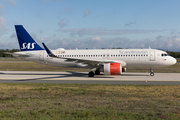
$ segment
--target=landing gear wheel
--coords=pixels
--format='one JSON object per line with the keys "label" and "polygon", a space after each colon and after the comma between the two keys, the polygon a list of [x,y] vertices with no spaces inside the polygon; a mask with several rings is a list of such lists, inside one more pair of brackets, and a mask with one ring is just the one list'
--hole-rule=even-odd
{"label": "landing gear wheel", "polygon": [[150,72],[150,76],[154,76],[154,72]]}
{"label": "landing gear wheel", "polygon": [[100,75],[100,71],[98,70],[96,70],[95,73],[95,75]]}
{"label": "landing gear wheel", "polygon": [[153,68],[150,68],[150,76],[154,76]]}
{"label": "landing gear wheel", "polygon": [[89,78],[90,77],[94,77],[94,71],[93,73],[92,71],[88,73]]}

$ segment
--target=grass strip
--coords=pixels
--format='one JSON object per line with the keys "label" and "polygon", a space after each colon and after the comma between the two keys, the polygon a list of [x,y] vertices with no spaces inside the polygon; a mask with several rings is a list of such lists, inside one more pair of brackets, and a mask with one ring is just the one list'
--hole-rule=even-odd
{"label": "grass strip", "polygon": [[15,84],[0,83],[0,118],[3,119],[69,119],[80,120],[85,119],[89,120],[96,119],[100,120],[109,119],[132,119],[136,120],[143,119],[147,120],[152,119],[180,119],[180,85],[171,85],[167,86],[159,85],[150,85],[152,86],[145,85],[107,85],[85,84],[27,84],[13,83]]}

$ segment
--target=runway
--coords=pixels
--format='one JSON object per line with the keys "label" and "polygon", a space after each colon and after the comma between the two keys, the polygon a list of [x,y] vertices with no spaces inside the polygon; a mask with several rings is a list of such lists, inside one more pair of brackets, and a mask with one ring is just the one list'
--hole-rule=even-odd
{"label": "runway", "polygon": [[134,84],[153,85],[180,85],[180,73],[155,73],[155,76],[150,76],[149,73],[138,73],[126,72],[121,75],[112,76],[110,75],[102,75],[104,74],[98,75],[94,75],[96,76],[92,78],[88,76],[86,72],[59,72],[31,71],[0,71],[0,83],[57,83],[61,83],[90,84]]}

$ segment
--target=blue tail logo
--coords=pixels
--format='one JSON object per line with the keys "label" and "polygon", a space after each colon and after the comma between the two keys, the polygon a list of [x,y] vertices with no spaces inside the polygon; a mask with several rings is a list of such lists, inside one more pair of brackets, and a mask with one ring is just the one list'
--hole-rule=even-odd
{"label": "blue tail logo", "polygon": [[19,44],[21,52],[22,51],[26,51],[41,50],[45,50],[39,46],[36,42],[29,34],[24,28],[22,25],[15,25],[15,27],[16,31]]}
{"label": "blue tail logo", "polygon": [[34,49],[34,44],[37,44],[35,43],[30,43],[26,44],[28,43],[23,43],[22,47],[23,46],[24,47],[20,48],[24,50],[25,49]]}

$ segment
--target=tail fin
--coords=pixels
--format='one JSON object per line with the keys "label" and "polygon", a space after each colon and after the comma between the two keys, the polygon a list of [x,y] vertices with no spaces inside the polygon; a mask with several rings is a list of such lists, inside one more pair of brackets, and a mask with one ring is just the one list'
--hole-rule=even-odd
{"label": "tail fin", "polygon": [[45,50],[39,46],[36,42],[29,34],[24,28],[22,25],[15,25],[16,32],[19,43],[20,49],[22,51],[26,51],[41,50]]}

